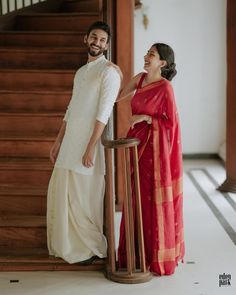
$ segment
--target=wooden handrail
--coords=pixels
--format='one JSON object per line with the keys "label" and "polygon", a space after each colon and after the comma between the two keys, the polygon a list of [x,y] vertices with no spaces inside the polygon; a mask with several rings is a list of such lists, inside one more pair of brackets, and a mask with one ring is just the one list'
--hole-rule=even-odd
{"label": "wooden handrail", "polygon": [[15,0],[14,2],[11,0],[5,0],[7,1],[0,0],[0,15],[5,15],[17,10],[30,6],[37,4],[41,2],[45,2],[48,0],[34,0],[36,1],[30,0],[29,4],[28,2],[27,4],[25,0],[19,1],[20,0]]}
{"label": "wooden handrail", "polygon": [[[143,232],[142,215],[140,191],[139,181],[138,156],[137,147],[140,141],[138,138],[122,138],[121,139],[111,140],[103,140],[103,144],[105,148],[106,168],[106,184],[105,207],[105,223],[108,246],[108,258],[106,268],[106,276],[111,280],[121,283],[142,283],[150,280],[152,276],[146,268],[145,259],[144,243]],[[115,236],[114,235],[114,215],[115,211],[114,200],[113,175],[112,153],[113,149],[124,149],[125,157],[124,167],[125,183],[125,189],[126,195],[124,199],[124,209],[125,231],[126,241],[127,263],[127,269],[122,270],[118,269],[116,261]],[[138,243],[139,255],[139,261],[138,266],[136,265],[134,232],[135,230],[134,226],[133,213],[136,210],[135,214],[137,222]],[[133,166],[135,195],[135,209],[132,205],[133,202],[132,197],[131,178],[130,157],[131,152],[133,155]]]}
{"label": "wooden handrail", "polygon": [[103,143],[104,147],[113,149],[124,148],[136,146],[140,143],[140,140],[136,138],[121,138],[119,139],[114,140],[110,140],[104,139],[102,143]]}

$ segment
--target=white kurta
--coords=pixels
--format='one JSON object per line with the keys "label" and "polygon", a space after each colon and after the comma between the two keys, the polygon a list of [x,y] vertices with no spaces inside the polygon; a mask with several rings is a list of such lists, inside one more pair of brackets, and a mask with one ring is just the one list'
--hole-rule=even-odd
{"label": "white kurta", "polygon": [[86,175],[99,174],[105,174],[104,150],[100,140],[96,146],[94,158],[94,166],[88,169],[82,165],[82,158],[85,152],[87,145],[92,134],[96,119],[105,124],[106,124],[111,114],[120,86],[120,77],[115,68],[107,65],[108,62],[104,56],[102,56],[96,60],[85,65],[78,70],[75,76],[72,98],[68,107],[64,120],[67,122],[65,134],[55,166],[57,167],[66,168]]}
{"label": "white kurta", "polygon": [[88,259],[95,255],[99,257],[106,257],[106,250],[107,248],[106,239],[103,234],[103,207],[105,166],[104,151],[101,141],[97,143],[94,156],[93,167],[87,168],[82,165],[82,159],[95,125],[96,120],[106,124],[112,111],[120,86],[120,77],[116,70],[112,67],[107,65],[108,61],[103,56],[81,67],[75,74],[72,97],[70,102],[64,119],[67,123],[65,133],[50,181],[48,190],[47,211],[47,226],[48,248],[50,254],[62,258],[70,263],[73,263]]}

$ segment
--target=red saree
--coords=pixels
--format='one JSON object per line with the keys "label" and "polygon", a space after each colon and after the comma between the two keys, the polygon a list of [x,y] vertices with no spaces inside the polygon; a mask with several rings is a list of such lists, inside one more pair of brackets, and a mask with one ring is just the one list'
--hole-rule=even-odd
{"label": "red saree", "polygon": [[[146,262],[150,271],[157,275],[169,275],[174,273],[177,264],[179,260],[183,259],[184,253],[184,244],[182,203],[183,199],[182,190],[182,155],[179,124],[177,111],[172,87],[169,81],[164,79],[160,81],[141,87],[145,74],[143,74],[131,103],[132,110],[132,114],[144,114],[152,116],[152,125],[145,122],[137,123],[134,128],[129,130],[127,137],[135,137],[141,139],[138,148],[141,198]],[[118,252],[119,267],[126,267],[126,250],[124,220],[123,213],[120,228],[120,238]]]}

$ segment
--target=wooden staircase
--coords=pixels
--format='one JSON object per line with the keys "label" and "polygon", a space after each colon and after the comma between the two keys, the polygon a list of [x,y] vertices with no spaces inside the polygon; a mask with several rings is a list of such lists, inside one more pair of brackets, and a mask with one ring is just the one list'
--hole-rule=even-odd
{"label": "wooden staircase", "polygon": [[53,168],[48,156],[50,148],[56,136],[71,95],[73,77],[76,69],[86,62],[86,49],[83,43],[83,38],[88,27],[92,22],[103,19],[103,0],[64,0],[57,11],[48,13],[24,13],[16,16],[14,30],[0,31],[0,270],[5,271],[30,270],[96,270],[104,268],[104,262],[96,261],[91,265],[83,266],[76,264],[71,265],[60,259],[48,257],[46,235],[46,196],[49,179]]}

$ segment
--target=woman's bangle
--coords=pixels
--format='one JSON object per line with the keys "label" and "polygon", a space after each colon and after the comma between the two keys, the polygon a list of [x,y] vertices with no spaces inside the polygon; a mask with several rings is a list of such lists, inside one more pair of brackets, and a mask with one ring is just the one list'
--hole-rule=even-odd
{"label": "woman's bangle", "polygon": [[151,124],[152,122],[152,117],[151,116],[147,116],[147,120],[146,120],[148,124]]}

